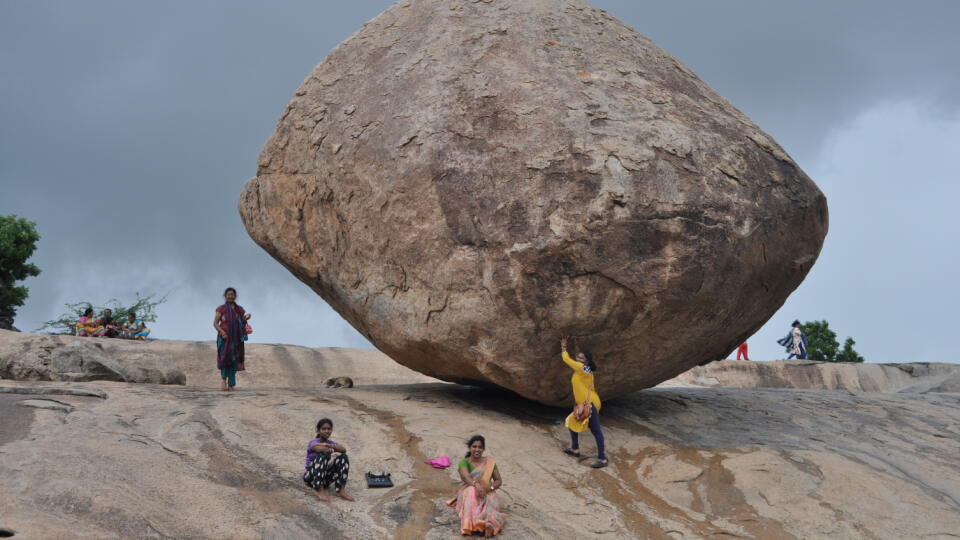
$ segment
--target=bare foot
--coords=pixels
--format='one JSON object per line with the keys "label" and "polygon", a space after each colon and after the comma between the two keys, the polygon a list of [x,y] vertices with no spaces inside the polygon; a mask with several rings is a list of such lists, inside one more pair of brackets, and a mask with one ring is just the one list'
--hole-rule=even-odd
{"label": "bare foot", "polygon": [[231,392],[235,390],[235,387],[231,386],[229,388],[228,386],[228,391],[230,391]]}
{"label": "bare foot", "polygon": [[322,490],[316,490],[315,492],[317,496],[321,501],[329,503],[331,500],[327,494]]}
{"label": "bare foot", "polygon": [[488,524],[487,524],[485,528],[484,535],[485,538],[489,538],[493,536],[494,534],[494,530],[492,525]]}
{"label": "bare foot", "polygon": [[344,488],[340,490],[342,491],[335,492],[336,495],[341,498],[348,501],[355,501],[355,499],[347,493],[345,488]]}
{"label": "bare foot", "polygon": [[228,387],[225,381],[224,381],[221,386],[221,390],[224,391],[228,391]]}

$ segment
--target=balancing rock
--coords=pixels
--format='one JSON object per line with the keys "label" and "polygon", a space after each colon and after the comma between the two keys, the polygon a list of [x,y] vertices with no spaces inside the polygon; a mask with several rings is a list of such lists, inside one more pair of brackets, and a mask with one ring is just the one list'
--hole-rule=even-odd
{"label": "balancing rock", "polygon": [[669,54],[607,13],[578,0],[406,0],[393,5],[332,51],[297,89],[260,156],[257,175],[245,185],[238,207],[249,235],[393,360],[430,376],[461,383],[497,385],[543,403],[570,404],[570,370],[560,361],[558,339],[563,334],[579,335],[598,361],[597,390],[604,399],[654,385],[706,361],[721,358],[768,320],[803,279],[819,254],[828,226],[826,199],[813,182],[768,135]]}

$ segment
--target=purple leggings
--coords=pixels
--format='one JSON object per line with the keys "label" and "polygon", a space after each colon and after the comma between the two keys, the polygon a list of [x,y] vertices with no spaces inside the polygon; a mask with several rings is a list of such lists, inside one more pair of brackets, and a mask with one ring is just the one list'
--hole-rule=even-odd
{"label": "purple leggings", "polygon": [[[591,404],[591,413],[588,426],[596,441],[598,452],[598,459],[602,460],[606,459],[605,452],[605,442],[600,423],[599,414],[595,406]],[[579,450],[579,433],[570,430],[571,440],[571,450]]]}

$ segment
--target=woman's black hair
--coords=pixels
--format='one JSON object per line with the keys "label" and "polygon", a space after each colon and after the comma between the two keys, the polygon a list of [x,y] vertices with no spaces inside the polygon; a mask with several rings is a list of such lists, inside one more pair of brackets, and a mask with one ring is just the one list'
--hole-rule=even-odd
{"label": "woman's black hair", "polygon": [[224,291],[223,296],[225,296],[232,291],[236,296],[237,292],[236,289],[232,287],[227,287]]}
{"label": "woman's black hair", "polygon": [[793,328],[793,326],[797,326],[801,325],[800,321],[799,320],[795,320],[791,325]]}
{"label": "woman's black hair", "polygon": [[131,317],[136,318],[136,314],[134,310],[133,312],[132,310],[128,312],[128,317],[133,316]]}
{"label": "woman's black hair", "polygon": [[321,418],[318,422],[316,426],[317,433],[318,432],[319,432],[321,428],[325,425],[329,424],[332,429],[333,427],[333,423],[331,419],[327,418]]}
{"label": "woman's black hair", "polygon": [[94,311],[92,307],[89,307],[84,310],[83,315],[84,317],[88,317],[93,315],[94,313]]}
{"label": "woman's black hair", "polygon": [[473,445],[473,443],[478,441],[482,443],[485,450],[485,438],[481,435],[477,434],[472,436],[466,443],[468,450],[465,457],[469,458],[470,454],[469,448]]}
{"label": "woman's black hair", "polygon": [[589,350],[583,349],[580,352],[582,353],[587,361],[586,364],[589,368],[592,373],[597,373],[597,367],[592,357],[592,353]]}

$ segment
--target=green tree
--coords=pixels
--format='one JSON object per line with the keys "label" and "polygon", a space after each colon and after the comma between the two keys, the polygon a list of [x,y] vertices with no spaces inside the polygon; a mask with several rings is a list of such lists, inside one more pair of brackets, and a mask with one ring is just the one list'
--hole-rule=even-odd
{"label": "green tree", "polygon": [[105,309],[111,309],[114,319],[119,322],[125,321],[129,313],[134,312],[138,318],[146,323],[153,322],[157,319],[156,308],[167,300],[167,294],[157,300],[155,294],[143,296],[139,292],[135,293],[136,299],[131,305],[125,306],[115,299],[110,299],[102,305],[94,305],[87,301],[65,304],[66,312],[56,319],[47,321],[36,332],[46,332],[54,334],[73,334],[75,330],[75,324],[87,308],[94,309],[95,316],[99,317]]}
{"label": "green tree", "polygon": [[30,291],[24,286],[14,286],[15,282],[40,274],[40,268],[26,261],[33,255],[40,237],[35,223],[14,215],[0,216],[0,318],[13,318],[18,307],[23,305]]}
{"label": "green tree", "polygon": [[810,321],[806,322],[801,325],[801,331],[806,335],[808,340],[807,349],[807,358],[818,361],[829,362],[834,362],[839,345],[836,333],[831,330],[827,321],[824,320],[820,321]]}
{"label": "green tree", "polygon": [[809,321],[801,324],[801,330],[807,337],[807,358],[812,360],[826,362],[864,362],[863,358],[852,349],[855,342],[850,336],[846,339],[843,350],[838,353],[840,346],[835,332],[829,328],[829,323],[825,320],[819,321]]}
{"label": "green tree", "polygon": [[836,357],[836,362],[851,362],[860,363],[864,362],[864,358],[857,353],[853,348],[856,342],[852,337],[847,337],[842,350]]}

